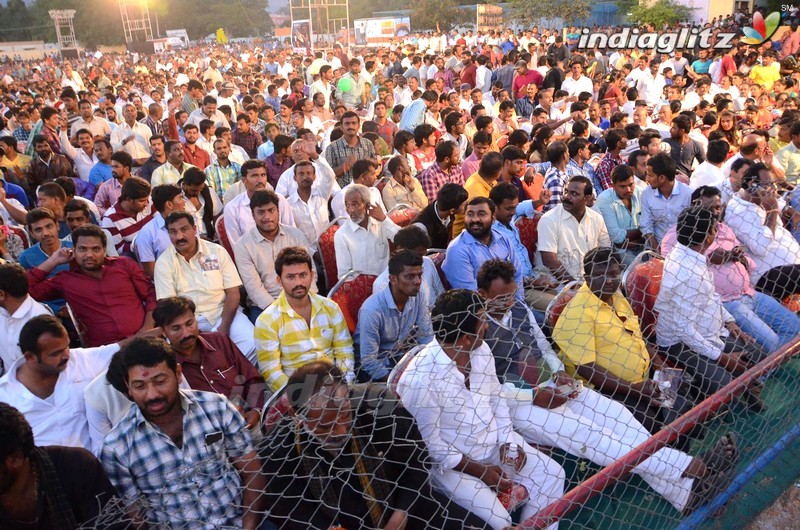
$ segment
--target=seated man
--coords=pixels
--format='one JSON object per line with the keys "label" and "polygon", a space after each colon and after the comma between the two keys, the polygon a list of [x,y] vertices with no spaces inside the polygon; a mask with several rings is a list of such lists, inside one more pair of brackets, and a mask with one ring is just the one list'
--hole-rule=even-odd
{"label": "seated man", "polygon": [[535,204],[532,200],[519,201],[519,195],[516,186],[508,181],[494,185],[488,196],[496,205],[493,228],[509,239],[514,247],[522,269],[526,302],[535,309],[542,318],[544,312],[557,293],[554,289],[558,286],[546,276],[535,270],[530,261],[529,250],[521,243],[519,231],[514,221],[516,216],[534,218],[540,215],[535,209]]}
{"label": "seated man", "polygon": [[[31,424],[19,410],[6,403],[0,403],[0,430],[3,434],[3,443],[0,449],[0,462],[5,470],[14,472],[5,475],[0,511],[3,515],[3,525],[12,528],[77,528],[85,524],[92,525],[116,493],[99,461],[87,451],[79,448],[35,445]],[[34,527],[24,522],[36,521]]]}
{"label": "seated man", "polygon": [[51,315],[49,308],[34,300],[29,294],[28,279],[24,270],[19,264],[3,263],[0,267],[0,377],[23,355],[19,345],[19,335],[22,328],[31,318],[40,315]]}
{"label": "seated man", "polygon": [[427,344],[433,337],[427,303],[424,297],[420,296],[423,272],[423,258],[410,249],[395,251],[389,261],[389,286],[380,290],[373,290],[373,294],[365,301],[359,310],[358,327],[354,338],[361,362],[361,370],[373,381],[385,380],[391,370],[404,353],[419,344]]}
{"label": "seated man", "polygon": [[612,186],[604,191],[599,195],[593,208],[601,214],[613,245],[622,251],[624,265],[628,267],[643,249],[645,241],[640,228],[641,210],[640,192],[635,183],[636,179],[633,169],[628,165],[621,164],[614,168],[611,173]]}
{"label": "seated man", "polygon": [[691,189],[685,184],[676,180],[676,165],[669,155],[662,152],[650,158],[647,162],[647,180],[648,186],[641,194],[641,216],[640,229],[648,247],[652,249],[657,249],[660,242],[667,230],[676,224],[678,215],[691,203]]}
{"label": "seated man", "polygon": [[467,204],[465,215],[465,230],[450,243],[442,268],[448,281],[453,288],[477,290],[477,272],[482,263],[493,258],[508,260],[514,264],[517,276],[518,296],[520,300],[524,299],[521,267],[513,245],[510,240],[493,227],[495,204],[491,199],[484,197],[477,197],[470,200]]}
{"label": "seated man", "polygon": [[309,362],[324,358],[336,363],[350,382],[354,379],[353,343],[341,310],[335,302],[310,292],[313,276],[311,257],[305,249],[290,246],[279,252],[275,262],[275,271],[282,290],[275,301],[262,313],[256,322],[255,335],[259,366],[263,377],[273,391],[279,390],[299,367]]}
{"label": "seated man", "polygon": [[[273,191],[272,187],[267,183],[267,177],[266,168],[262,162],[257,160],[248,160],[241,167],[242,177],[241,181],[246,191],[238,195],[225,205],[224,211],[225,227],[228,237],[233,246],[247,231],[253,228],[255,224],[250,206],[251,197],[258,190],[264,190]],[[281,221],[284,225],[294,226],[291,208],[285,198],[278,196],[280,202],[279,206]]]}
{"label": "seated man", "polygon": [[449,183],[442,186],[437,193],[436,200],[429,203],[414,219],[413,223],[424,229],[429,235],[432,248],[446,249],[452,238],[452,226],[456,214],[463,213],[468,197],[468,192],[460,185],[453,183]]}
{"label": "seated man", "polygon": [[590,180],[583,176],[575,176],[570,179],[565,187],[562,202],[544,214],[538,223],[538,251],[541,263],[553,276],[559,282],[568,282],[582,278],[581,267],[584,257],[589,250],[599,247],[609,247],[611,243],[602,215],[587,207],[587,202],[592,198],[593,188]]}
{"label": "seated man", "polygon": [[[678,216],[677,235],[678,243],[665,260],[662,283],[654,308],[659,316],[656,327],[658,345],[665,351],[666,356],[688,371],[699,386],[700,395],[704,397],[717,391],[754,364],[766,357],[767,353],[736,325],[734,318],[725,310],[715,289],[704,252],[715,241],[717,221],[711,211],[698,207],[692,207]],[[763,404],[751,393],[746,397],[752,405],[758,407]]]}
{"label": "seated man", "polygon": [[124,380],[114,382],[115,388],[125,388],[135,405],[107,436],[100,450],[100,459],[136,526],[145,522],[155,526],[209,528],[231,527],[257,529],[262,515],[261,492],[266,485],[245,421],[230,401],[217,393],[179,389],[181,368],[171,347],[162,338],[136,338],[123,352],[121,375]]}
{"label": "seated man", "polygon": [[[480,267],[478,278],[479,292],[487,301],[487,330],[484,340],[492,351],[499,380],[504,383],[503,394],[507,397],[513,424],[529,443],[557,447],[566,452],[591,461],[601,466],[609,465],[649,438],[650,434],[621,403],[616,402],[589,388],[576,389],[533,317],[531,310],[514,298],[515,289],[513,265],[499,260],[489,260]],[[707,488],[700,480],[710,481],[718,486],[729,483],[715,476],[718,471],[730,471],[734,463],[731,459],[718,469],[708,469],[701,458],[695,458],[675,449],[663,448],[632,470],[662,495],[680,512],[690,511],[713,498],[706,493],[701,497],[699,493]],[[554,374],[554,379],[527,391],[520,386],[520,372],[543,359]],[[724,438],[715,449],[716,457],[725,459],[725,451],[735,453],[735,444]],[[564,392],[555,384],[567,385],[570,391]]]}
{"label": "seated man", "polygon": [[287,198],[292,211],[292,215],[295,225],[304,235],[308,245],[313,245],[313,250],[316,250],[317,240],[328,227],[329,221],[328,200],[319,189],[315,189],[314,184],[317,180],[315,165],[308,161],[300,161],[291,168],[295,185],[292,191]]}
{"label": "seated man", "polygon": [[260,421],[260,411],[263,406],[265,384],[257,369],[247,360],[228,336],[217,332],[200,332],[195,314],[196,304],[187,297],[173,297],[159,300],[153,315],[155,325],[161,329],[165,338],[169,341],[182,368],[182,374],[192,389],[222,394],[239,408],[250,429]]}
{"label": "seated man", "polygon": [[174,211],[185,211],[185,200],[179,186],[172,184],[165,184],[154,187],[152,191],[153,206],[156,211],[152,218],[142,229],[136,239],[134,250],[145,274],[152,280],[154,273],[156,260],[171,244],[165,225],[165,219]]}
{"label": "seated man", "polygon": [[[368,159],[354,161],[352,168],[353,181],[334,194],[331,200],[331,209],[336,220],[342,217],[349,217],[349,213],[346,205],[346,194],[354,185],[362,185],[366,187],[369,193],[369,197],[368,204],[386,213],[387,211],[382,198],[381,191],[375,187],[376,182],[381,170],[381,166],[373,160]],[[338,223],[343,226],[344,222],[341,221]]]}
{"label": "seated man", "polygon": [[[424,229],[415,224],[400,229],[394,239],[395,252],[406,249],[413,251],[423,258],[422,271],[422,283],[420,289],[420,295],[425,301],[426,307],[432,308],[437,297],[445,291],[439,273],[433,260],[426,255],[431,245],[430,239]],[[375,280],[373,284],[373,293],[390,286],[389,271],[387,267]]]}
{"label": "seated man", "polygon": [[648,346],[643,337],[637,316],[619,289],[621,282],[621,267],[616,253],[610,248],[596,248],[587,253],[584,259],[585,282],[564,309],[555,326],[552,335],[570,372],[591,384],[601,393],[623,403],[651,434],[658,431],[693,406],[685,397],[686,388],[681,388],[673,408],[663,407],[658,386],[650,377],[650,366],[662,367],[663,358]]}
{"label": "seated man", "polygon": [[228,335],[251,363],[256,364],[255,346],[253,336],[253,325],[244,314],[239,306],[241,281],[233,261],[222,246],[198,238],[193,215],[186,212],[174,212],[164,221],[173,245],[158,258],[155,268],[155,286],[157,299],[179,296],[185,296],[193,300],[197,306],[198,324],[202,331],[216,331]]}
{"label": "seated man", "polygon": [[37,446],[59,445],[89,449],[91,445],[87,421],[83,406],[83,388],[100,373],[106,369],[112,356],[119,348],[118,344],[86,349],[70,349],[68,332],[57,318],[49,315],[41,315],[31,319],[23,326],[19,336],[19,346],[24,356],[7,368],[7,372],[0,380],[0,402],[5,402],[20,410],[30,422]]}
{"label": "seated man", "polygon": [[[92,221],[93,215],[90,208],[87,203],[76,199],[72,199],[66,205],[64,209],[66,223],[71,233],[63,239],[63,241],[72,243],[72,231],[82,226],[98,223]],[[118,253],[112,241],[111,233],[106,229],[101,229],[105,234],[107,239],[106,250],[106,256],[111,257],[117,257]]]}
{"label": "seated man", "polygon": [[[155,291],[152,284],[135,262],[129,258],[123,257],[108,258],[105,254],[107,240],[104,231],[93,224],[77,228],[73,233],[74,245],[73,250],[66,249],[56,252],[44,262],[29,272],[32,296],[41,301],[64,298],[84,330],[86,344],[91,347],[120,341],[142,331],[153,328],[152,312],[156,304]],[[48,275],[56,268],[74,263],[69,271],[63,271],[48,279]]]}
{"label": "seated man", "polygon": [[725,215],[725,221],[742,244],[747,254],[756,264],[750,275],[757,290],[779,300],[791,294],[800,293],[800,245],[783,225],[780,215],[777,191],[769,170],[763,163],[757,163],[750,166],[743,178],[741,191],[732,197],[728,204]]}
{"label": "seated man", "polygon": [[112,235],[112,239],[118,252],[122,256],[134,257],[131,248],[133,241],[141,230],[152,218],[153,214],[150,199],[151,185],[146,181],[138,177],[130,177],[123,183],[119,200],[110,208],[106,212],[100,226],[107,229]]}
{"label": "seated man", "polygon": [[389,257],[389,242],[393,239],[399,228],[386,214],[381,208],[370,203],[369,188],[360,184],[353,184],[346,187],[342,192],[345,196],[345,205],[349,218],[341,228],[334,235],[335,254],[339,278],[343,277],[351,270],[366,274],[378,275],[387,268]]}
{"label": "seated man", "polygon": [[435,340],[424,347],[411,361],[399,379],[397,388],[403,404],[414,417],[430,454],[433,465],[432,475],[435,486],[441,489],[458,504],[479,516],[497,530],[509,527],[512,523],[511,516],[501,503],[496,492],[512,487],[511,481],[504,475],[501,464],[506,462],[508,451],[517,452],[515,482],[527,488],[529,496],[522,509],[521,520],[525,520],[563,495],[565,471],[554,461],[529,445],[513,429],[506,400],[501,396],[501,386],[496,375],[491,351],[483,341],[485,329],[479,294],[465,289],[454,289],[440,296],[431,312]]}
{"label": "seated man", "polygon": [[[328,362],[316,361],[302,366],[289,378],[287,395],[291,405],[291,415],[297,418],[286,418],[279,423],[260,451],[264,474],[270,477],[266,492],[268,520],[284,529],[333,528],[337,526],[352,528],[490,528],[481,519],[454,504],[431,487],[426,449],[412,417],[385,388],[378,385],[348,387],[340,370]],[[325,489],[314,486],[320,481],[325,481]],[[368,498],[376,498],[376,503],[368,503]]]}
{"label": "seated man", "polygon": [[[705,254],[714,278],[715,290],[725,308],[734,318],[739,327],[754,338],[770,354],[800,334],[800,318],[776,300],[768,295],[754,290],[750,277],[750,271],[755,269],[755,263],[749,258],[730,227],[720,220],[722,212],[720,192],[717,188],[709,186],[700,186],[692,193],[692,204],[709,209],[717,220],[717,231],[713,244],[706,249]],[[669,255],[676,243],[677,231],[674,226],[664,237],[661,245],[662,255]]]}
{"label": "seated man", "polygon": [[[246,232],[236,243],[233,248],[239,272],[251,305],[249,312],[250,320],[254,322],[264,309],[273,303],[280,293],[281,289],[276,276],[274,267],[275,259],[281,250],[288,247],[300,247],[310,251],[308,243],[302,232],[297,228],[280,223],[279,205],[280,201],[276,193],[265,190],[256,190],[250,200],[250,208],[256,225]],[[311,287],[316,293],[316,282]]]}
{"label": "seated man", "polygon": [[[72,249],[72,242],[59,239],[57,220],[55,216],[48,208],[34,208],[26,214],[26,221],[28,232],[37,243],[22,252],[19,258],[19,264],[28,271],[42,264],[62,249]],[[46,304],[56,315],[64,306],[64,299],[50,301]],[[54,277],[57,273],[70,270],[67,264],[62,264],[51,270],[49,277]]]}

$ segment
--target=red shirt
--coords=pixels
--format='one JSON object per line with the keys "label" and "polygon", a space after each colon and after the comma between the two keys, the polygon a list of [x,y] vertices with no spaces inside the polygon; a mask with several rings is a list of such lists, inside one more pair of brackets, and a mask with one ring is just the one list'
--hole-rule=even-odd
{"label": "red shirt", "polygon": [[199,169],[204,170],[210,165],[210,156],[206,150],[194,144],[194,152],[185,144],[183,145],[184,157],[184,162],[199,168]]}
{"label": "red shirt", "polygon": [[245,410],[263,407],[264,400],[265,381],[258,371],[244,356],[228,336],[218,332],[200,333],[198,346],[201,356],[201,363],[197,364],[176,352],[178,361],[181,365],[183,374],[192,389],[222,394],[229,398],[242,397],[247,404]]}
{"label": "red shirt", "polygon": [[135,261],[125,257],[107,257],[101,271],[101,278],[97,279],[88,275],[75,266],[68,271],[64,271],[47,280],[47,273],[38,268],[29,269],[28,276],[30,287],[30,294],[39,301],[64,298],[72,309],[78,322],[85,328],[85,339],[87,347],[92,347],[115,343],[131,336],[140,330],[144,322],[146,313],[154,310],[156,306],[156,298],[154,286]]}
{"label": "red shirt", "polygon": [[538,71],[528,69],[524,75],[516,74],[513,80],[512,86],[513,92],[517,99],[524,97],[526,95],[525,88],[527,85],[532,83],[537,85],[537,87],[541,87],[544,79]]}
{"label": "red shirt", "polygon": [[721,61],[721,72],[722,76],[733,76],[737,72],[737,68],[736,64],[734,60],[731,56],[726,54]]}

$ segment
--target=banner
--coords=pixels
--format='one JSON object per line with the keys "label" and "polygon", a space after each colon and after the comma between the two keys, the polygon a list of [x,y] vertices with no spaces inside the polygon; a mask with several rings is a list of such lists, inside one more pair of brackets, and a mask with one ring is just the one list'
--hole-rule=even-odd
{"label": "banner", "polygon": [[354,21],[355,35],[355,44],[362,46],[373,44],[387,45],[394,39],[404,39],[410,32],[410,19],[407,17],[389,17],[385,18],[359,19]]}
{"label": "banner", "polygon": [[313,50],[312,39],[312,29],[310,20],[293,20],[291,26],[291,41],[294,52],[303,55],[311,55]]}
{"label": "banner", "polygon": [[501,31],[504,29],[503,16],[503,8],[497,5],[489,4],[477,4],[477,31],[486,33],[490,30]]}

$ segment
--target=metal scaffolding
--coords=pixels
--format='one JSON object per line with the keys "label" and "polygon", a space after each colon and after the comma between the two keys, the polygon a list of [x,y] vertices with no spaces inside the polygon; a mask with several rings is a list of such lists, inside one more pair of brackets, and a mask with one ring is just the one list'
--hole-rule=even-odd
{"label": "metal scaffolding", "polygon": [[73,21],[76,10],[49,10],[49,15],[54,22],[59,48],[62,50],[77,49],[78,45],[75,37]]}
{"label": "metal scaffolding", "polygon": [[334,44],[338,42],[346,49],[350,43],[350,33],[349,4],[348,0],[290,0],[290,12],[291,20],[310,20],[313,32],[312,45],[314,50],[321,50],[332,49]]}
{"label": "metal scaffolding", "polygon": [[119,0],[119,5],[125,36],[126,43],[137,42],[145,42],[153,40],[153,34],[147,0]]}

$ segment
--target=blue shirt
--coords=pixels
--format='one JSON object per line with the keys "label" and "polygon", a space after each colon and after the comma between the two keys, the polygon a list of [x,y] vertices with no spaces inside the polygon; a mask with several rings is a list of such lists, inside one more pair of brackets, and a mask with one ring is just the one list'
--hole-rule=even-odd
{"label": "blue shirt", "polygon": [[659,243],[671,227],[676,225],[679,214],[690,205],[692,191],[688,186],[676,180],[672,193],[669,198],[664,197],[659,190],[648,187],[641,194],[641,219],[640,228],[643,235],[654,234]]}
{"label": "blue shirt", "polygon": [[[519,234],[519,230],[514,221],[511,222],[509,226],[503,224],[496,220],[493,222],[493,229],[498,231],[506,237],[513,244],[515,253],[518,258],[522,268],[522,276],[527,277],[534,276],[534,271],[530,259],[528,250],[521,242]],[[516,212],[517,216],[534,217],[533,210],[532,201],[528,200],[518,204]],[[530,214],[526,210],[528,209],[524,204],[530,205]]]}
{"label": "blue shirt", "polygon": [[404,109],[398,128],[409,132],[413,134],[415,128],[425,122],[425,115],[428,109],[425,102],[421,97],[411,103],[408,107]]}
{"label": "blue shirt", "polygon": [[268,140],[260,145],[257,150],[257,157],[260,161],[265,159],[274,153],[274,146],[272,140]]}
{"label": "blue shirt", "polygon": [[[41,248],[40,243],[36,244],[25,250],[20,255],[19,260],[19,264],[27,270],[37,267],[46,261],[49,257]],[[64,299],[55,299],[49,301],[43,302],[56,314],[66,303]],[[51,278],[61,271],[69,271],[70,264],[63,264],[54,268],[47,277]],[[72,241],[61,239],[61,246],[67,248],[73,248]]]}
{"label": "blue shirt", "polygon": [[171,244],[168,232],[165,226],[165,221],[160,213],[155,213],[153,217],[140,231],[135,240],[135,245],[136,253],[140,262],[144,263],[155,262],[158,258]]}
{"label": "blue shirt", "polygon": [[419,294],[408,299],[402,312],[399,311],[391,293],[391,287],[386,287],[370,296],[360,308],[357,328],[354,341],[359,347],[362,369],[366,371],[373,380],[384,379],[404,353],[414,346],[431,342],[433,335],[431,320],[425,296]]}
{"label": "blue shirt", "polygon": [[593,208],[602,215],[612,242],[619,245],[622,244],[627,236],[627,231],[638,229],[640,225],[641,215],[641,206],[640,191],[636,188],[631,198],[631,208],[630,212],[620,199],[613,188],[608,188],[599,195]]}
{"label": "blue shirt", "polygon": [[89,175],[89,182],[97,188],[104,182],[113,178],[110,165],[101,162],[97,162],[91,169]]}
{"label": "blue shirt", "polygon": [[499,259],[508,261],[514,265],[517,285],[517,298],[524,301],[523,280],[523,267],[511,241],[496,228],[492,228],[489,246],[485,245],[477,240],[465,230],[449,243],[445,260],[442,267],[446,277],[452,288],[461,288],[477,291],[477,274],[480,267],[485,261],[492,259]]}
{"label": "blue shirt", "polygon": [[15,184],[6,181],[0,178],[0,185],[5,191],[8,198],[16,199],[18,201],[27,209],[29,208],[29,202],[26,194],[23,188]]}
{"label": "blue shirt", "polygon": [[702,61],[698,59],[692,63],[691,68],[698,74],[707,74],[712,63],[711,60]]}

